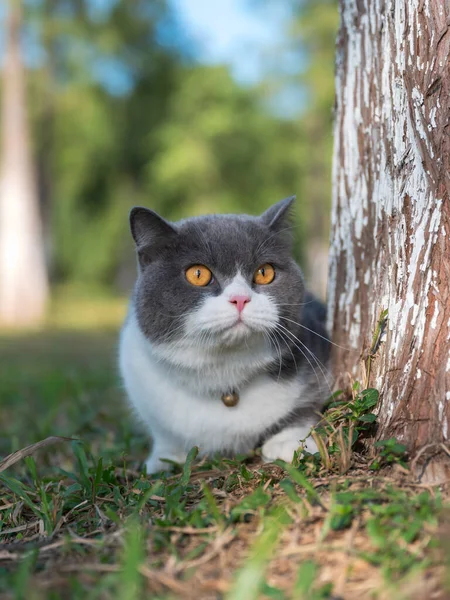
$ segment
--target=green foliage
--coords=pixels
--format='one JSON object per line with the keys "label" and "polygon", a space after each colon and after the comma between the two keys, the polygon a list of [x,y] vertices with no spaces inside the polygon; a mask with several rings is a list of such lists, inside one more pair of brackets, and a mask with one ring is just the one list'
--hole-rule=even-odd
{"label": "green foliage", "polygon": [[387,440],[381,440],[375,443],[375,447],[380,449],[377,457],[369,467],[373,470],[379,470],[382,466],[391,465],[395,463],[400,464],[405,467],[406,451],[406,446],[400,443],[399,444],[395,438],[391,438]]}
{"label": "green foliage", "polygon": [[341,390],[336,391],[331,398],[324,416],[313,431],[313,436],[317,444],[319,453],[312,457],[307,454],[297,459],[298,464],[309,473],[313,472],[317,473],[322,470],[345,473],[351,467],[353,451],[358,440],[365,437],[372,430],[376,424],[377,415],[371,411],[378,404],[379,394],[376,389],[369,388],[361,390],[360,385],[357,381],[353,387],[351,399],[341,399],[344,395]]}
{"label": "green foliage", "polygon": [[306,141],[305,146],[303,169],[304,175],[301,183],[300,194],[308,201],[308,224],[328,241],[328,216],[331,204],[331,172],[333,139],[332,135],[334,92],[334,67],[335,41],[338,24],[337,0],[311,0],[297,4],[296,18],[293,22],[291,38],[299,40],[306,58],[306,68],[300,76],[301,83],[307,90],[306,110],[301,122]]}
{"label": "green foliage", "polygon": [[[327,406],[330,409],[335,409],[327,415],[335,422],[341,421],[344,417],[351,422],[373,422],[372,413],[368,412],[373,408],[377,406],[379,395],[377,389],[369,388],[360,391],[358,382],[353,387],[353,399],[350,401],[341,401],[333,402]],[[340,390],[333,395],[338,397],[343,394]]]}
{"label": "green foliage", "polygon": [[285,123],[263,111],[255,91],[237,87],[225,67],[204,67],[196,66],[185,70],[167,108],[168,118],[156,134],[158,153],[148,165],[148,188],[158,210],[164,211],[169,217],[178,218],[187,214],[199,214],[215,210],[221,212],[236,212],[246,210],[252,213],[261,212],[276,199],[294,192],[298,182],[298,158],[294,155],[298,144],[298,128],[293,123]]}
{"label": "green foliage", "polygon": [[266,493],[261,487],[257,487],[251,494],[247,496],[236,506],[231,510],[231,517],[233,521],[242,518],[248,517],[255,513],[259,508],[263,508],[267,505],[271,498],[270,494]]}
{"label": "green foliage", "polygon": [[[42,183],[41,189],[52,240],[54,273],[61,280],[77,280],[86,283],[112,283],[123,256],[127,211],[132,204],[143,203],[147,192],[144,182],[145,163],[155,155],[149,138],[164,119],[165,106],[173,88],[172,82],[179,70],[184,53],[174,47],[163,50],[158,38],[158,28],[172,16],[164,0],[148,3],[141,0],[132,3],[120,0],[107,6],[97,14],[88,0],[66,0],[64,8],[52,0],[39,0],[28,7],[27,22],[43,52],[44,60],[30,74],[33,102],[30,110],[34,126],[36,151]],[[111,83],[123,79],[127,84],[117,92],[111,89]],[[173,33],[178,37],[175,23]]]}
{"label": "green foliage", "polygon": [[[310,240],[318,240],[328,244],[329,216],[331,201],[331,175],[332,167],[334,84],[335,43],[339,20],[337,0],[307,0],[297,1],[291,0],[285,4],[290,17],[287,21],[283,53],[277,59],[268,76],[273,85],[275,92],[272,102],[277,106],[277,96],[285,90],[297,91],[297,95],[301,98],[296,115],[301,143],[298,163],[300,176],[298,192],[303,208],[303,230]],[[296,61],[296,69],[283,68],[283,59],[289,65]],[[267,9],[267,1],[263,2],[255,0],[255,4]],[[273,5],[279,4],[272,0]]]}
{"label": "green foliage", "polygon": [[[187,215],[212,212],[262,212],[269,204],[295,192],[299,197],[296,245],[297,256],[303,257],[308,238],[327,236],[330,191],[331,129],[331,108],[333,100],[333,41],[337,23],[335,2],[303,2],[301,9],[294,9],[287,40],[300,48],[304,69],[295,82],[307,91],[306,107],[297,115],[282,119],[267,107],[265,85],[246,87],[236,84],[226,67],[203,66],[196,63],[194,44],[186,40],[168,1],[118,0],[97,11],[89,0],[65,0],[63,4],[50,0],[36,0],[27,4],[26,23],[41,56],[30,71],[30,114],[33,127],[36,161],[54,279],[111,286],[134,266],[126,215],[132,205],[145,204],[174,219]],[[166,31],[165,43],[161,43],[162,30]]]}

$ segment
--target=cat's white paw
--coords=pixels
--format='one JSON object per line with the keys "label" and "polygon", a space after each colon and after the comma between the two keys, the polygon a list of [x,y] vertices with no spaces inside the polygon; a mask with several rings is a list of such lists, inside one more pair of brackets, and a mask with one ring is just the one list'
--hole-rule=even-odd
{"label": "cat's white paw", "polygon": [[308,435],[311,427],[293,427],[282,431],[267,440],[262,447],[262,454],[264,462],[271,462],[280,459],[288,463],[292,462],[294,456],[294,452],[298,450],[301,444],[307,452],[313,454],[318,451],[317,445],[311,437],[307,437],[306,441],[302,442]]}
{"label": "cat's white paw", "polygon": [[182,464],[185,462],[187,454],[182,452],[168,452],[164,453],[152,451],[147,459],[144,464],[146,470],[147,476],[152,474],[163,471],[168,471],[172,470],[173,466],[172,464],[161,459],[166,459]]}

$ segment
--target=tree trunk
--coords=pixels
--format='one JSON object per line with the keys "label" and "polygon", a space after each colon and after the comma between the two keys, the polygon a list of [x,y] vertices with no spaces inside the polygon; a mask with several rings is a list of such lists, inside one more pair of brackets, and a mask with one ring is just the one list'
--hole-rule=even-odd
{"label": "tree trunk", "polygon": [[1,118],[0,204],[0,324],[8,326],[27,326],[37,324],[43,317],[48,291],[48,285],[44,254],[44,248],[36,182],[32,162],[27,117],[25,77],[20,48],[21,8],[19,0],[9,0],[6,19],[6,47],[3,72]]}
{"label": "tree trunk", "polygon": [[[337,111],[335,129],[333,198],[329,293],[330,328],[335,342],[343,347],[335,349],[335,371],[342,386],[353,378],[380,389],[378,438],[394,437],[406,444],[413,454],[428,444],[435,450],[450,437],[450,138],[450,0],[340,0],[341,21],[337,51]],[[382,310],[388,310],[387,323],[380,345],[372,342]],[[430,474],[434,478],[441,477],[446,469]]]}

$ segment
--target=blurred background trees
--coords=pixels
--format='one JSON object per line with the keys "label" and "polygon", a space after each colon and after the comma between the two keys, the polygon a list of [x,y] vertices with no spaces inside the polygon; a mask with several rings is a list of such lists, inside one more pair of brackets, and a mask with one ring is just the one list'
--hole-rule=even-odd
{"label": "blurred background trees", "polygon": [[[27,74],[28,111],[41,219],[43,223],[48,272],[54,288],[63,284],[89,289],[102,288],[115,293],[128,291],[134,276],[134,260],[127,228],[127,212],[136,203],[152,207],[170,219],[207,212],[262,212],[269,204],[295,192],[298,196],[297,253],[307,272],[328,242],[328,219],[330,199],[334,40],[338,20],[335,0],[285,0],[288,13],[283,48],[268,48],[267,72],[254,85],[237,83],[228,66],[203,64],[198,57],[196,41],[189,37],[180,23],[174,3],[164,0],[23,0],[22,42]],[[252,11],[265,10],[259,2],[253,2]],[[285,61],[295,66],[290,69],[281,68]],[[3,83],[2,96],[6,96],[8,86]],[[284,108],[290,96],[289,109]]]}
{"label": "blurred background trees", "polygon": [[48,291],[48,285],[40,211],[30,144],[29,124],[27,115],[26,84],[21,44],[22,12],[20,3],[10,1],[5,21],[5,51],[2,84],[1,124],[0,191],[0,323],[8,326],[25,325],[33,325],[43,319]]}

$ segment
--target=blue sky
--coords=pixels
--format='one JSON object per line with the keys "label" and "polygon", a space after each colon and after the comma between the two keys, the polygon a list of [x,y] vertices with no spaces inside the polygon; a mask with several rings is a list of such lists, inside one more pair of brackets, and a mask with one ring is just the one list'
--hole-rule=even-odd
{"label": "blue sky", "polygon": [[[301,58],[297,55],[291,55],[286,51],[284,37],[289,24],[289,3],[277,0],[169,0],[174,9],[187,37],[192,37],[199,47],[198,59],[202,62],[213,64],[218,63],[228,63],[236,80],[243,84],[255,84],[266,75],[297,72],[301,67]],[[303,90],[294,85],[285,85],[278,89],[271,98],[268,104],[273,112],[281,116],[290,117],[297,113],[305,101]]]}
{"label": "blue sky", "polygon": [[[199,59],[203,62],[212,64],[219,63],[229,64],[236,79],[245,83],[257,82],[264,70],[265,56],[274,47],[281,43],[286,16],[286,6],[279,0],[215,0],[168,0],[175,10],[186,37],[194,39],[199,49]],[[97,11],[108,10],[114,0],[90,0]],[[4,3],[0,0],[0,26],[4,16]],[[3,39],[2,30],[0,32],[0,55]]]}
{"label": "blue sky", "polygon": [[[288,15],[286,3],[279,0],[168,0],[176,13],[177,19],[184,31],[185,36],[195,41],[198,51],[195,56],[202,62],[211,64],[224,63],[230,65],[234,77],[240,82],[246,84],[256,83],[268,69],[273,68],[274,50],[282,44]],[[101,63],[97,68],[99,79],[105,81],[113,92],[126,91],[129,86],[114,65]],[[93,6],[99,12],[109,9],[114,0],[91,0]],[[33,56],[30,62],[39,61],[40,56],[36,55],[36,48],[33,48]],[[0,1],[0,24],[4,15],[4,4]],[[3,39],[0,26],[0,56]]]}
{"label": "blue sky", "polygon": [[209,63],[227,63],[231,65],[234,76],[240,81],[251,83],[258,80],[264,69],[265,55],[269,49],[281,43],[283,31],[283,21],[286,15],[282,1],[266,3],[262,0],[256,9],[257,2],[250,0],[170,0],[178,15],[187,35],[195,38],[200,45],[200,60]]}

